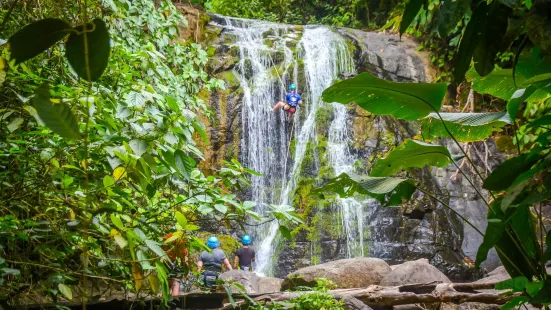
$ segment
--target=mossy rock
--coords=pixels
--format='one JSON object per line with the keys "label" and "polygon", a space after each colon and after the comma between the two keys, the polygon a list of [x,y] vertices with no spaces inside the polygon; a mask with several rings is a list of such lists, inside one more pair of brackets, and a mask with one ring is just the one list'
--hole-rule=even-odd
{"label": "mossy rock", "polygon": [[499,136],[495,138],[494,139],[496,144],[496,148],[501,152],[508,153],[513,153],[517,151],[517,147],[514,145],[512,137],[503,135],[504,136]]}
{"label": "mossy rock", "polygon": [[207,55],[210,57],[214,56],[216,52],[216,49],[218,49],[214,46],[209,46],[207,49]]}
{"label": "mossy rock", "polygon": [[262,36],[263,38],[267,38],[271,36],[276,36],[276,34],[275,29],[271,28],[270,29],[263,33]]}
{"label": "mossy rock", "polygon": [[235,89],[241,87],[240,82],[237,77],[233,71],[224,71],[216,75],[216,78],[223,80],[226,82],[226,88],[229,89]]}

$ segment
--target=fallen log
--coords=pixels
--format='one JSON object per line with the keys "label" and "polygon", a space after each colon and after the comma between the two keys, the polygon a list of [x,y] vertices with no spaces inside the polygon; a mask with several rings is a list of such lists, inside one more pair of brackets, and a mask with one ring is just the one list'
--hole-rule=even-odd
{"label": "fallen log", "polygon": [[[448,303],[459,304],[471,302],[500,305],[521,294],[504,294],[497,292],[479,292],[476,290],[495,289],[495,283],[458,283],[460,284],[434,282],[434,283],[408,285],[390,287],[386,287],[374,285],[364,288],[336,289],[327,292],[340,300],[353,302],[357,308],[357,300],[368,306],[375,308],[381,308],[402,305],[418,304],[441,303]],[[298,291],[294,292],[280,292],[254,296],[249,296],[257,303],[270,303],[290,300],[302,295],[316,293],[313,291]],[[246,300],[238,301],[239,307],[251,303]],[[226,305],[221,309],[233,309],[232,305]]]}

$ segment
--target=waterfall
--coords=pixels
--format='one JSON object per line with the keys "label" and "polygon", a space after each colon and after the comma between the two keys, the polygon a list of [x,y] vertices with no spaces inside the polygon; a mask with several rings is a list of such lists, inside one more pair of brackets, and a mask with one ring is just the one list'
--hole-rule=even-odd
{"label": "waterfall", "polygon": [[[263,174],[259,177],[253,175],[249,199],[256,202],[256,212],[266,216],[269,205],[290,205],[301,175],[302,163],[309,143],[317,143],[316,128],[316,113],[320,108],[331,104],[336,112],[328,133],[328,160],[337,173],[351,172],[354,159],[348,151],[349,131],[347,124],[347,106],[322,102],[321,97],[323,91],[333,83],[341,72],[354,72],[354,63],[345,39],[339,34],[324,26],[301,26],[302,35],[292,26],[259,21],[230,18],[225,18],[224,30],[233,37],[233,45],[239,48],[239,62],[235,70],[244,93],[243,98],[241,160],[244,165]],[[351,198],[337,200],[341,211],[348,256],[363,255],[363,227],[362,202]],[[252,233],[257,251],[257,274],[270,274],[277,239],[278,223],[272,222],[258,228]],[[291,122],[283,111],[272,112],[273,105],[285,96],[285,87],[291,83],[298,84],[298,91],[303,97],[304,105],[300,106]],[[290,139],[294,139],[293,154],[290,154]],[[298,81],[299,75],[304,77],[303,81]],[[291,47],[294,40],[295,46],[294,51]]]}

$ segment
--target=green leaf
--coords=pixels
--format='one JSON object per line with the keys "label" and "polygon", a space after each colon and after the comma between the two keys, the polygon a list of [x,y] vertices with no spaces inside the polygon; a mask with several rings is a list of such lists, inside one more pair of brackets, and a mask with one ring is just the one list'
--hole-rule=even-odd
{"label": "green leaf", "polygon": [[114,239],[118,246],[122,249],[124,249],[125,246],[126,248],[127,243],[126,239],[121,235],[120,234],[116,234],[115,236],[114,234]]}
{"label": "green leaf", "polygon": [[481,1],[475,9],[468,24],[463,32],[458,51],[456,55],[455,66],[455,79],[458,83],[463,81],[465,74],[469,69],[474,52],[480,40],[481,34],[485,25],[485,19],[487,18],[488,10],[488,5],[485,1]]}
{"label": "green leaf", "polygon": [[530,126],[544,126],[551,125],[551,115],[544,115],[544,116],[530,123]]}
{"label": "green leaf", "polygon": [[481,263],[485,261],[487,257],[489,251],[498,241],[500,239],[506,228],[506,226],[501,219],[494,217],[496,217],[493,212],[489,211],[488,214],[488,225],[485,232],[482,244],[480,245],[476,255],[475,268],[479,268]]}
{"label": "green leaf", "polygon": [[113,224],[120,230],[124,230],[124,225],[120,219],[114,214],[110,214],[110,218]]}
{"label": "green leaf", "polygon": [[114,185],[115,185],[115,181],[114,180],[111,176],[107,175],[105,177],[104,175],[103,181],[103,185],[106,187],[110,187]]}
{"label": "green leaf", "polygon": [[438,23],[438,31],[441,37],[444,38],[453,30],[455,29],[458,23],[462,19],[465,14],[470,8],[471,0],[444,0],[440,6],[439,12]]}
{"label": "green leaf", "polygon": [[366,195],[378,200],[384,206],[397,206],[402,205],[403,201],[409,200],[416,188],[414,182],[410,179],[385,177],[374,177],[349,175],[344,173],[336,178],[329,180],[327,184],[320,188],[313,191],[312,194],[321,194],[324,192],[333,192],[338,194],[343,198],[352,196],[355,193]]}
{"label": "green leaf", "polygon": [[518,296],[511,299],[501,307],[502,310],[511,309],[516,309],[523,304],[528,302],[529,301],[529,297],[527,296]]}
{"label": "green leaf", "polygon": [[48,128],[49,128],[54,132],[67,139],[77,139],[81,137],[76,119],[67,103],[61,103],[53,104],[50,100],[49,84],[44,83],[35,89],[35,95],[32,100],[32,104],[37,111],[40,118]]}
{"label": "green leaf", "polygon": [[176,214],[176,219],[179,224],[182,228],[185,228],[187,225],[187,219],[184,214],[180,213],[182,212],[177,211]]}
{"label": "green leaf", "polygon": [[337,102],[345,104],[354,102],[364,109],[376,115],[391,115],[395,118],[409,120],[416,120],[429,114],[440,110],[442,102],[447,90],[446,84],[442,83],[400,83],[383,80],[376,77],[368,73],[362,73],[355,77],[342,81],[326,89],[323,93],[323,101],[328,102]]}
{"label": "green leaf", "polygon": [[143,155],[147,150],[148,145],[147,141],[142,140],[138,139],[134,139],[129,141],[129,145],[136,155],[139,156]]}
{"label": "green leaf", "polygon": [[59,292],[60,291],[67,299],[72,300],[72,291],[70,287],[64,284],[60,283],[58,285]]}
{"label": "green leaf", "polygon": [[514,292],[523,292],[529,282],[529,280],[525,277],[514,277],[516,278],[509,279],[496,283],[495,288],[497,290],[505,290],[510,289]]}
{"label": "green leaf", "polygon": [[445,146],[431,144],[415,140],[406,140],[403,144],[397,147],[393,150],[384,158],[377,160],[371,171],[370,176],[377,177],[384,177],[391,176],[402,170],[415,167],[417,168],[421,168],[427,165],[443,167],[451,163],[451,155]]}
{"label": "green leaf", "polygon": [[184,153],[184,152],[180,150],[176,150],[174,153],[174,168],[185,178],[189,180],[191,171],[192,171],[195,165],[195,161],[189,156]]}
{"label": "green leaf", "polygon": [[551,303],[551,278],[548,277],[545,281],[542,288],[540,290],[531,300],[530,302],[534,303],[535,304],[547,304]]}
{"label": "green leaf", "polygon": [[[482,78],[475,70],[468,70],[466,78],[473,83],[472,88],[473,90],[482,94],[488,94],[508,101],[512,97],[516,90],[515,83],[512,76],[512,69],[503,69],[497,68],[490,74]],[[526,79],[522,76],[518,74],[516,75],[517,84],[523,83]]]}
{"label": "green leaf", "polygon": [[223,214],[226,214],[228,210],[228,207],[226,205],[222,204],[215,204],[214,207],[216,210]]}
{"label": "green leaf", "polygon": [[[108,63],[110,51],[110,40],[107,27],[103,20],[96,18],[92,22],[87,24],[85,33],[83,24],[74,28],[78,32],[72,32],[67,41],[66,46],[66,56],[73,70],[82,78],[90,82],[96,81],[102,75],[106,68]],[[85,34],[86,36],[86,46],[85,43]],[[89,67],[89,73],[87,69]]]}
{"label": "green leaf", "polygon": [[159,246],[159,244],[152,240],[147,239],[146,241],[145,239],[145,243],[149,249],[153,251],[157,256],[161,257],[161,258],[166,256],[166,252]]}
{"label": "green leaf", "polygon": [[287,227],[280,225],[279,228],[279,230],[283,237],[289,241],[293,240],[292,239],[291,232]]}
{"label": "green leaf", "polygon": [[480,76],[485,76],[494,70],[494,61],[498,53],[501,49],[503,45],[505,34],[507,30],[508,20],[508,16],[510,15],[511,9],[504,5],[496,1],[492,3],[487,15],[484,19],[484,23],[482,28],[478,29],[479,33],[478,42],[473,54],[474,66]]}
{"label": "green leaf", "polygon": [[551,229],[547,234],[545,241],[546,246],[546,250],[543,255],[542,260],[543,263],[547,263],[550,259],[551,261]]}
{"label": "green leaf", "polygon": [[534,85],[540,88],[549,86],[551,82],[551,73],[547,73],[543,74],[537,75],[528,79],[524,82],[524,85],[528,86],[529,85]]}
{"label": "green leaf", "polygon": [[505,190],[512,184],[519,175],[528,170],[540,159],[537,153],[530,153],[526,154],[523,154],[519,156],[508,159],[497,167],[483,182],[483,188],[493,191]]}
{"label": "green leaf", "polygon": [[405,32],[415,18],[419,12],[423,5],[424,0],[409,0],[409,1],[406,5],[399,28],[400,36]]}
{"label": "green leaf", "polygon": [[8,41],[10,45],[11,57],[15,60],[15,64],[19,64],[36,56],[48,49],[69,34],[73,27],[60,19],[46,18],[27,25],[10,37]]}
{"label": "green leaf", "polygon": [[530,296],[535,297],[538,292],[543,288],[544,283],[543,281],[540,281],[536,282],[531,282],[526,284],[526,291]]}
{"label": "green leaf", "polygon": [[165,303],[169,301],[168,300],[170,296],[169,292],[168,275],[167,269],[163,263],[159,261],[155,261],[155,270],[157,271],[157,275],[162,291],[163,298],[165,302]]}
{"label": "green leaf", "polygon": [[526,101],[537,89],[536,87],[532,86],[529,87],[524,89],[520,89],[514,92],[510,100],[508,101],[507,106],[507,111],[509,115],[512,122],[514,122],[516,118],[516,115],[518,112],[522,103]]}
{"label": "green leaf", "polygon": [[[510,119],[506,111],[501,112],[473,113],[439,113],[442,119],[448,129],[458,141],[465,142],[481,141],[487,139],[493,132],[498,130],[505,125],[511,123]],[[430,114],[421,120],[421,133],[423,137],[428,140],[432,140],[439,137],[450,137],[436,112]]]}

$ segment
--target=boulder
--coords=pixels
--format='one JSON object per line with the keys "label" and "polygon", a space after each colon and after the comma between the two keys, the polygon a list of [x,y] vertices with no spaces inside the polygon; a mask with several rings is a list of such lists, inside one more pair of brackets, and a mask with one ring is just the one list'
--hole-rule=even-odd
{"label": "boulder", "polygon": [[282,290],[291,289],[300,286],[308,286],[312,287],[316,285],[316,279],[323,278],[333,281],[339,288],[356,288],[379,284],[382,278],[387,274],[391,272],[391,268],[385,261],[375,258],[352,258],[350,259],[343,259],[329,262],[300,269],[288,275],[283,281],[282,286]]}
{"label": "boulder", "polygon": [[[259,277],[254,273],[246,271],[240,270],[233,270],[222,273],[219,278],[225,281],[233,281],[239,283],[244,287],[247,294],[262,294],[280,292],[283,279],[263,277]],[[236,294],[238,290],[234,288],[232,289]]]}
{"label": "boulder", "polygon": [[259,286],[259,277],[255,274],[251,272],[240,270],[234,270],[236,269],[222,273],[219,278],[225,281],[232,281],[240,283],[245,289],[247,294],[254,294],[258,292]]}
{"label": "boulder", "polygon": [[267,277],[260,277],[259,280],[259,294],[263,294],[279,292],[281,291],[281,287],[283,280],[283,279]]}
{"label": "boulder", "polygon": [[429,264],[426,258],[414,261],[406,262],[398,266],[384,277],[379,284],[385,286],[395,286],[422,283],[428,283],[438,281],[448,283],[452,282],[439,270],[435,267]]}

